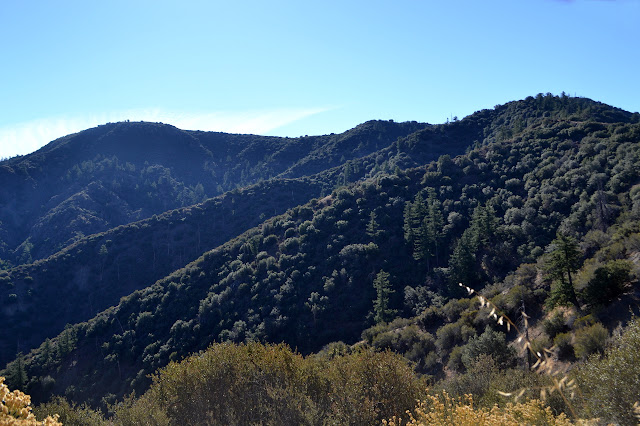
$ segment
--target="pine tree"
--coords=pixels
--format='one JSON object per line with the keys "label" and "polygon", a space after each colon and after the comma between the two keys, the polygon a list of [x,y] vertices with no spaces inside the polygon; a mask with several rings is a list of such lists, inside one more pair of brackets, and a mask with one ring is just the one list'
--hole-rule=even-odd
{"label": "pine tree", "polygon": [[343,185],[347,185],[349,182],[351,178],[351,164],[348,162],[346,162],[343,167],[343,171],[342,175],[343,181]]}
{"label": "pine tree", "polygon": [[423,219],[418,227],[414,231],[413,254],[413,258],[418,261],[427,260],[428,252],[428,245],[429,245],[427,232],[426,225],[424,219]]}
{"label": "pine tree", "polygon": [[556,239],[552,241],[547,261],[547,268],[549,273],[552,278],[558,280],[558,284],[552,293],[551,297],[554,304],[570,303],[579,308],[579,305],[573,284],[572,273],[576,272],[579,268],[582,260],[582,254],[575,239],[564,234],[558,233]]}
{"label": "pine tree", "polygon": [[404,238],[408,245],[412,247],[413,245],[414,233],[412,223],[413,225],[412,214],[412,203],[408,200],[405,205],[403,217],[404,219],[404,223],[403,227],[404,233]]}
{"label": "pine tree", "polygon": [[444,220],[442,212],[442,207],[440,201],[435,196],[435,191],[431,190],[427,200],[427,214],[424,220],[425,232],[430,257],[435,257],[436,265],[440,262],[438,260],[439,254],[439,246],[444,235],[443,231],[444,225]]}
{"label": "pine tree", "polygon": [[394,318],[397,310],[389,309],[390,295],[395,291],[390,287],[389,274],[382,270],[380,270],[373,282],[374,287],[377,293],[377,297],[374,301],[374,319],[376,323],[388,322]]}
{"label": "pine tree", "polygon": [[470,227],[472,231],[473,243],[475,250],[481,247],[489,246],[496,231],[497,225],[497,221],[495,216],[495,212],[491,206],[479,206],[475,208],[471,222]]}
{"label": "pine tree", "polygon": [[28,380],[24,359],[24,356],[22,352],[17,354],[16,360],[7,366],[8,374],[7,380],[9,387],[25,392]]}
{"label": "pine tree", "polygon": [[475,256],[475,247],[473,243],[471,228],[468,228],[462,235],[458,241],[449,260],[449,273],[450,289],[454,294],[460,291],[458,284],[461,283],[468,285],[472,284],[476,281],[475,266],[476,261]]}
{"label": "pine tree", "polygon": [[374,240],[380,235],[379,225],[377,222],[377,215],[372,211],[370,215],[370,219],[367,225],[366,230],[367,235]]}
{"label": "pine tree", "polygon": [[424,199],[419,192],[415,198],[413,203],[409,202],[405,205],[404,218],[404,233],[406,242],[412,249],[413,258],[418,261],[426,259],[426,252],[428,244],[424,221],[427,210]]}
{"label": "pine tree", "polygon": [[52,359],[53,353],[51,345],[51,341],[48,337],[44,342],[42,352],[42,357],[43,365],[47,367],[50,363]]}

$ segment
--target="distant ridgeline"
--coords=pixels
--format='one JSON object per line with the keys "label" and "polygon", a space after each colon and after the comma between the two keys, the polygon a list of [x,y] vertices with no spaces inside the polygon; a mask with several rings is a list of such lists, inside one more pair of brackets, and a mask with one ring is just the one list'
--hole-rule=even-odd
{"label": "distant ridgeline", "polygon": [[[629,321],[640,255],[640,116],[587,99],[547,94],[512,102],[440,125],[370,121],[339,135],[289,138],[183,131],[167,125],[146,123],[112,123],[56,140],[34,154],[0,162],[0,322],[0,362],[10,362],[5,373],[11,388],[24,388],[39,402],[56,395],[97,405],[116,401],[132,391],[143,394],[156,370],[219,342],[284,342],[307,355],[338,341],[397,351],[412,361],[415,371],[440,379],[449,374],[471,374],[477,354],[484,354],[508,367],[525,361],[505,345],[517,335],[503,334],[476,301],[460,291],[460,281],[480,292],[504,313],[518,320],[523,305],[541,331],[539,344],[564,348],[556,356],[570,363],[602,349],[611,327]],[[603,345],[579,346],[586,333]]]}

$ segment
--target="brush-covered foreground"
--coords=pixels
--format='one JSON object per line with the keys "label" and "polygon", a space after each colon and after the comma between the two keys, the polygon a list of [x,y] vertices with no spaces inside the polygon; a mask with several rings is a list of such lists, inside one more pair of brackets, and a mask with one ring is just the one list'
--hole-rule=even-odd
{"label": "brush-covered foreground", "polygon": [[[521,424],[544,425],[595,424],[607,422],[634,424],[637,420],[637,391],[640,381],[640,321],[636,320],[607,348],[603,357],[593,356],[569,376],[577,382],[574,396],[566,389],[553,389],[551,377],[538,373],[498,369],[490,356],[477,358],[466,377],[485,386],[484,397],[476,401],[471,394],[462,394],[447,382],[439,383],[427,390],[428,382],[416,373],[406,358],[389,351],[377,352],[365,347],[334,346],[319,354],[304,357],[284,345],[240,344],[215,344],[205,351],[178,363],[172,363],[155,374],[150,389],[138,398],[133,395],[109,407],[109,419],[85,406],[75,406],[62,399],[36,407],[38,416],[61,415],[60,420],[66,425],[107,424],[125,425],[144,424],[164,425],[233,424],[290,424],[309,425],[340,424],[437,425],[442,424],[471,425],[512,425]],[[517,401],[505,396],[507,387],[522,388]],[[457,394],[452,396],[444,387]],[[485,397],[491,391],[493,399]]]}

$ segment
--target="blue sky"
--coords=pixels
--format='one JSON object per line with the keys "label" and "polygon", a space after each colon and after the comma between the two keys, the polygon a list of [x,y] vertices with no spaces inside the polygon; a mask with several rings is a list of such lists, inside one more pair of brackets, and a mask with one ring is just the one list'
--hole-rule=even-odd
{"label": "blue sky", "polygon": [[299,1],[164,1],[160,0],[54,1],[1,1],[0,7],[0,158],[29,153],[57,137],[110,121],[131,120],[163,121],[181,128],[288,136],[339,133],[369,119],[413,120],[434,123],[542,92],[565,93],[592,98],[633,112],[640,111],[640,0],[503,0]]}

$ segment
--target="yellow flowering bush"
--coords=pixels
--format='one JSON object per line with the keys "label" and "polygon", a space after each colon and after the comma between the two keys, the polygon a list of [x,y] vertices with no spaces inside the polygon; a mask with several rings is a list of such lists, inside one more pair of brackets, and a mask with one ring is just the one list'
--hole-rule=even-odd
{"label": "yellow flowering bush", "polygon": [[425,425],[443,426],[458,425],[463,426],[467,425],[480,426],[516,426],[524,424],[531,425],[549,425],[562,426],[574,424],[563,414],[556,416],[552,413],[551,409],[538,400],[531,400],[525,403],[508,403],[503,409],[495,405],[489,409],[474,408],[472,395],[467,395],[459,400],[451,397],[444,391],[441,395],[429,395],[426,400],[419,401],[414,413],[409,413],[409,421],[405,423],[395,417],[382,423],[388,426],[421,426]]}
{"label": "yellow flowering bush", "polygon": [[4,384],[5,378],[0,376],[0,398],[1,402],[0,409],[0,425],[15,426],[39,425],[38,424],[49,426],[63,425],[57,421],[58,417],[56,414],[54,417],[49,416],[41,422],[37,421],[35,417],[31,412],[30,402],[31,404],[30,396],[18,390],[10,391],[8,387]]}

